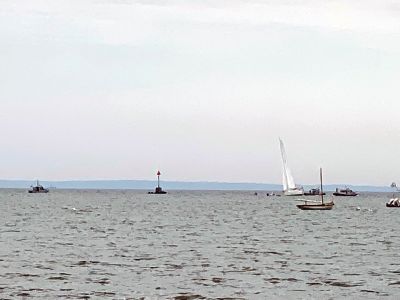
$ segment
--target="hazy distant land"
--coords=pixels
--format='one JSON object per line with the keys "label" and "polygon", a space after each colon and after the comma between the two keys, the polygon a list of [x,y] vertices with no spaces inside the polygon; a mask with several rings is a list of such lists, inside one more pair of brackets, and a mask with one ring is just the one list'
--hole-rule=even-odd
{"label": "hazy distant land", "polygon": [[[93,180],[83,181],[73,180],[71,181],[40,181],[40,183],[46,187],[62,189],[130,189],[153,190],[157,183],[158,182],[149,180]],[[162,181],[161,187],[166,190],[240,190],[263,191],[282,191],[282,185],[278,184],[258,183],[240,183],[218,182],[194,182],[172,181]],[[346,186],[356,191],[364,192],[389,192],[394,191],[388,186],[365,186],[338,184],[330,184],[323,187],[327,191],[333,191],[337,187],[342,187]],[[0,180],[0,188],[28,188],[35,183],[34,181],[24,180]],[[313,185],[304,185],[305,190],[318,186],[318,184]]]}

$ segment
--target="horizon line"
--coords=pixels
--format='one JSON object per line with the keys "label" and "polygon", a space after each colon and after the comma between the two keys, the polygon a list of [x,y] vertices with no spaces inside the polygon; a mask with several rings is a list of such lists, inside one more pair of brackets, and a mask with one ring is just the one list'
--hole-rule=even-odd
{"label": "horizon line", "polygon": [[[42,179],[4,179],[0,178],[0,181],[15,182],[34,182],[38,180],[41,182],[96,182],[111,182],[132,181],[130,182],[138,181],[157,182],[157,179]],[[282,186],[282,183],[261,182],[241,181],[222,181],[214,180],[216,181],[204,180],[188,180],[190,181],[182,180],[161,180],[161,182],[170,183],[198,183],[221,184],[243,184],[266,185],[278,185]],[[390,188],[390,185],[382,185],[363,183],[325,183],[324,186],[332,185],[345,186],[375,187],[385,187]],[[319,183],[304,183],[298,185],[300,186],[308,186],[319,185]]]}

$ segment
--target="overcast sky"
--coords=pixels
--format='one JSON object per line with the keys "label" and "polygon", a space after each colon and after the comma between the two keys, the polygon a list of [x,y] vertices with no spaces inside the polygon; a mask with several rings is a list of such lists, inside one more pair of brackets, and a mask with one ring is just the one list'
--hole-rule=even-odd
{"label": "overcast sky", "polygon": [[194,180],[281,183],[282,171],[278,137],[285,142],[289,165],[297,183],[302,184],[318,182],[318,167],[324,168],[326,182],[335,183],[387,185],[400,179],[400,4],[396,1],[248,0],[179,1],[89,0],[0,0],[0,179],[153,179],[158,168],[166,180]]}

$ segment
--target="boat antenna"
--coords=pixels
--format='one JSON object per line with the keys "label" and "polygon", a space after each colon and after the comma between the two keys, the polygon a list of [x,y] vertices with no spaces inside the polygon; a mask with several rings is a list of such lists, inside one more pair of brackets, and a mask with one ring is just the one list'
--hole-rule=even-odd
{"label": "boat antenna", "polygon": [[390,186],[392,189],[393,187],[393,198],[395,198],[395,194],[396,190],[398,192],[400,191],[399,188],[398,188],[396,183],[394,182],[392,182]]}
{"label": "boat antenna", "polygon": [[322,172],[322,168],[320,168],[320,192],[322,203],[324,203],[323,198],[323,185]]}
{"label": "boat antenna", "polygon": [[158,189],[160,186],[160,178],[161,172],[159,171],[157,172],[158,180]]}

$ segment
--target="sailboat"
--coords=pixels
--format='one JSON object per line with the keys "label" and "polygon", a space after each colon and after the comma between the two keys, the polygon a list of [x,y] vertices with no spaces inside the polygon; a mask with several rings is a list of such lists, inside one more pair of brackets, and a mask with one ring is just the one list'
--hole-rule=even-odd
{"label": "sailboat", "polygon": [[321,201],[316,201],[304,199],[302,200],[297,200],[300,201],[304,201],[304,204],[298,204],[297,207],[302,210],[330,210],[332,209],[334,204],[333,201],[329,202],[324,202],[324,197],[322,179],[322,168],[320,168],[320,191]]}
{"label": "sailboat", "polygon": [[285,196],[299,196],[304,194],[303,188],[302,187],[298,187],[295,185],[293,177],[289,168],[287,164],[287,161],[285,149],[283,142],[281,139],[279,139],[280,143],[280,148],[282,157],[283,167],[283,191]]}

